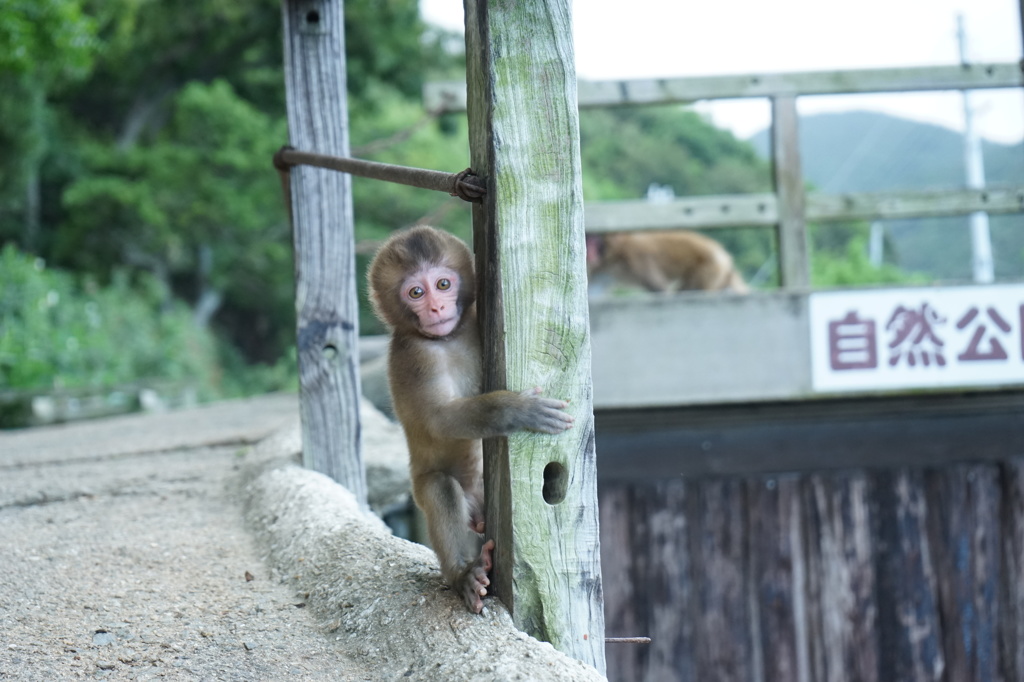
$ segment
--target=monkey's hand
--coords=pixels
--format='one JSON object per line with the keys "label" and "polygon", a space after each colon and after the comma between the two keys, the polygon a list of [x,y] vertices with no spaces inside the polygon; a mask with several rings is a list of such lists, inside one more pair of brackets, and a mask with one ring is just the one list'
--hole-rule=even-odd
{"label": "monkey's hand", "polygon": [[468,609],[473,613],[480,613],[483,608],[482,596],[486,596],[490,582],[487,574],[493,565],[491,553],[495,546],[493,540],[489,540],[482,546],[480,555],[475,561],[468,565],[454,587],[461,595]]}
{"label": "monkey's hand", "polygon": [[475,439],[509,435],[514,432],[523,430],[556,435],[572,427],[574,418],[564,410],[569,405],[566,401],[540,396],[541,389],[536,387],[520,392],[501,390],[454,400],[432,410],[426,410],[425,418],[430,432],[436,439]]}
{"label": "monkey's hand", "polygon": [[520,396],[526,399],[524,409],[524,429],[532,431],[551,434],[557,434],[569,429],[574,422],[574,417],[564,411],[569,402],[541,396],[542,390],[540,386],[520,392]]}

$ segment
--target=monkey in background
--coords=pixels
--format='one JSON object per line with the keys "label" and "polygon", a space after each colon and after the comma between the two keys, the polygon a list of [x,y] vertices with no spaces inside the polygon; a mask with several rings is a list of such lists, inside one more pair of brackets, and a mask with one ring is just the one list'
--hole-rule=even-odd
{"label": "monkey in background", "polygon": [[382,245],[369,268],[370,297],[377,315],[392,331],[388,354],[388,376],[394,409],[407,438],[414,500],[426,517],[429,537],[448,585],[459,594],[471,612],[480,613],[489,583],[488,573],[492,565],[493,539],[483,543],[484,509],[481,439],[523,430],[555,434],[571,428],[574,418],[566,412],[567,402],[542,396],[540,387],[519,392],[499,391],[481,394],[482,354],[475,308],[475,280],[471,253],[463,242],[446,232],[422,225],[395,234]]}
{"label": "monkey in background", "polygon": [[749,293],[749,288],[735,268],[732,257],[721,244],[692,230],[665,231],[624,232],[604,235],[588,235],[586,239],[588,271],[591,283],[597,283],[604,279],[641,286],[648,291],[672,293],[683,290],[728,290],[738,293]]}

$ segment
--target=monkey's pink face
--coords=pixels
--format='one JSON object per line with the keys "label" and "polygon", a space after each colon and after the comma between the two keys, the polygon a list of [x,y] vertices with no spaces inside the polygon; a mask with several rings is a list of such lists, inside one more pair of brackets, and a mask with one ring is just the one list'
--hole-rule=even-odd
{"label": "monkey's pink face", "polygon": [[427,336],[441,338],[451,333],[457,325],[461,314],[458,308],[458,294],[461,283],[457,272],[449,268],[437,266],[431,266],[420,270],[404,280],[401,294],[403,303],[409,307],[418,318],[420,332]]}

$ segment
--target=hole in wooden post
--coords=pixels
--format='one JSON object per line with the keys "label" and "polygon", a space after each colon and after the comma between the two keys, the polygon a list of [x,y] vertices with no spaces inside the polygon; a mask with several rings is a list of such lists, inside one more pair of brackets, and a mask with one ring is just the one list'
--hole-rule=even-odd
{"label": "hole in wooden post", "polygon": [[566,494],[568,479],[567,471],[565,467],[559,463],[555,462],[551,462],[546,465],[543,474],[544,481],[542,492],[543,499],[550,505],[554,505],[558,504],[564,500]]}
{"label": "hole in wooden post", "polygon": [[324,358],[330,361],[334,360],[338,355],[338,351],[337,347],[332,344],[326,344],[323,349],[323,354]]}
{"label": "hole in wooden post", "polygon": [[318,24],[320,19],[318,10],[310,10],[306,15],[306,22],[309,24]]}

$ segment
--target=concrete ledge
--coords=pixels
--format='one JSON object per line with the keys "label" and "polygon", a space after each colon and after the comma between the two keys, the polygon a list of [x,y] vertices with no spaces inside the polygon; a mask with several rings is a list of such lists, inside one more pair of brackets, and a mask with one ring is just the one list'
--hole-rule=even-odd
{"label": "concrete ledge", "polygon": [[[275,434],[256,447],[244,489],[245,517],[266,554],[265,561],[280,579],[306,598],[307,608],[356,666],[372,672],[372,679],[458,680],[604,680],[597,671],[516,630],[506,609],[491,597],[482,616],[468,614],[459,599],[444,587],[435,557],[428,548],[394,537],[378,517],[360,510],[349,492],[325,476],[293,465],[296,444],[294,428]],[[367,451],[368,463],[375,457]]]}

